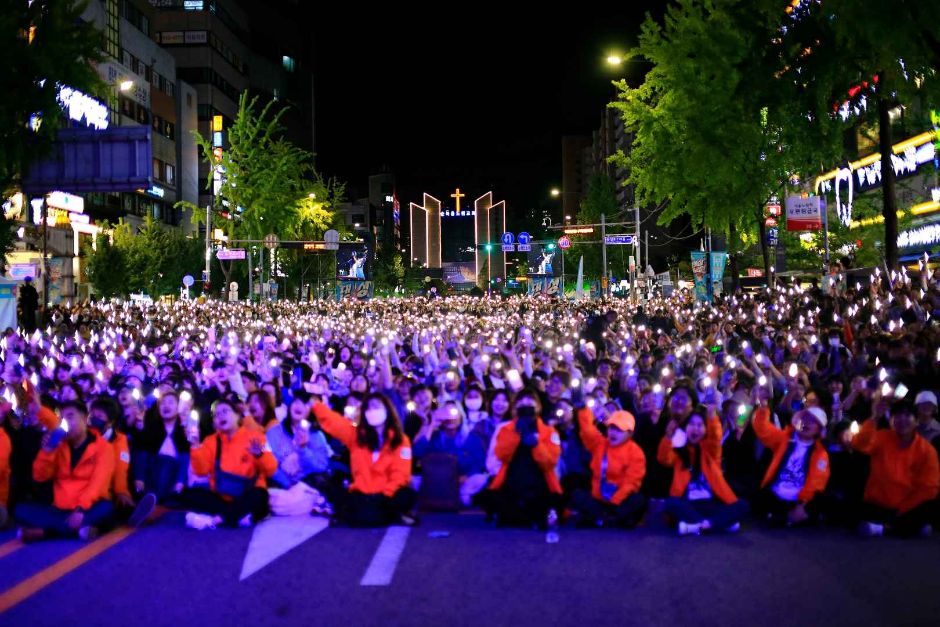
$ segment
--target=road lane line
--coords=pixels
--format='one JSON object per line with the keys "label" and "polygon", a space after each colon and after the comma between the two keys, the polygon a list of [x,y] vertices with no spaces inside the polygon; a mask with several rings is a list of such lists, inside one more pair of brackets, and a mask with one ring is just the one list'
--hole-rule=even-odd
{"label": "road lane line", "polygon": [[[73,553],[0,594],[0,615],[12,608],[125,539],[138,530],[138,528],[121,527],[104,535]],[[149,518],[151,522],[164,514],[167,510],[163,508],[157,508]]]}
{"label": "road lane line", "polygon": [[329,527],[328,519],[320,517],[313,517],[308,514],[301,516],[275,516],[256,525],[248,549],[244,558],[240,579],[242,581],[275,560]]}
{"label": "road lane line", "polygon": [[412,528],[401,526],[394,526],[388,528],[369,566],[360,583],[363,586],[386,586],[390,584]]}
{"label": "road lane line", "polygon": [[15,552],[24,546],[25,546],[20,539],[17,538],[0,545],[0,558],[5,557]]}

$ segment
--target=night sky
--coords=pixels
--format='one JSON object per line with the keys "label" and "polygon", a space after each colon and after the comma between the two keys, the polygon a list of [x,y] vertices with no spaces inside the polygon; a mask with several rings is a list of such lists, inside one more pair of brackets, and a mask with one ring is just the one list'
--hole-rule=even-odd
{"label": "night sky", "polygon": [[459,186],[469,201],[492,188],[496,199],[505,199],[512,215],[533,207],[552,206],[548,189],[561,183],[561,135],[588,134],[599,126],[604,105],[615,95],[611,81],[624,73],[607,68],[604,59],[609,51],[633,46],[645,12],[651,8],[661,15],[663,2],[624,2],[602,7],[570,2],[560,11],[499,19],[476,8],[455,16],[455,4],[434,14],[407,13],[384,6],[331,17],[330,23],[314,28],[318,170],[348,182],[351,198],[367,196],[367,176],[385,165],[398,176],[398,198],[404,207],[426,191],[450,204],[454,188]]}

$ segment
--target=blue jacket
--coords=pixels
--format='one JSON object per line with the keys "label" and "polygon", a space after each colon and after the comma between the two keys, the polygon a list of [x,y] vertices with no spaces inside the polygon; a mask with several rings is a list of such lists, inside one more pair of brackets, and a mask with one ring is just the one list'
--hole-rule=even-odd
{"label": "blue jacket", "polygon": [[[328,470],[332,452],[322,431],[317,430],[310,433],[308,442],[305,447],[298,449],[294,446],[294,440],[284,429],[283,424],[279,424],[266,431],[267,442],[278,461],[279,467],[271,479],[275,482],[286,488],[293,485],[302,478],[310,474],[323,473]],[[300,475],[293,478],[280,467],[280,463],[294,451],[299,453],[300,469]]]}

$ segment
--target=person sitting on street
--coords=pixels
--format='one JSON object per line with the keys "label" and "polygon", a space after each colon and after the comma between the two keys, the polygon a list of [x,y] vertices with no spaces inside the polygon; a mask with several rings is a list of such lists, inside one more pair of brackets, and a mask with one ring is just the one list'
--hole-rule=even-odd
{"label": "person sitting on street", "polygon": [[678,522],[678,534],[683,535],[698,535],[703,532],[716,531],[737,531],[740,527],[740,521],[748,512],[748,503],[737,497],[728,485],[723,475],[721,465],[721,441],[722,437],[721,420],[713,410],[707,420],[708,410],[700,406],[689,415],[683,430],[674,419],[667,425],[666,432],[660,443],[657,458],[661,465],[673,468],[673,477],[669,496],[665,503],[665,512]]}
{"label": "person sitting on street", "polygon": [[20,528],[20,536],[24,543],[50,537],[76,536],[88,541],[98,536],[100,528],[110,523],[114,509],[110,499],[103,496],[108,493],[114,466],[113,450],[110,444],[96,432],[88,428],[88,416],[84,405],[77,402],[66,402],[59,406],[60,426],[54,430],[47,431],[43,437],[40,451],[33,464],[34,479],[39,482],[53,481],[54,500],[52,505],[36,503],[20,503],[14,513]]}
{"label": "person sitting on street", "polygon": [[191,488],[185,496],[189,511],[186,516],[187,525],[197,529],[214,528],[219,525],[248,527],[266,517],[269,512],[268,495],[265,482],[277,471],[277,461],[267,445],[264,435],[240,425],[236,399],[225,398],[214,402],[212,411],[216,433],[199,442],[197,433],[188,433],[191,445],[191,463],[196,475],[209,475],[209,488]]}
{"label": "person sitting on street", "polygon": [[602,435],[595,424],[594,416],[590,409],[584,408],[578,411],[580,438],[592,456],[591,463],[592,484],[590,493],[583,490],[576,490],[572,497],[572,508],[578,512],[579,524],[586,526],[603,526],[609,524],[622,527],[633,527],[641,520],[646,508],[645,498],[639,492],[646,470],[646,460],[641,448],[631,439],[635,428],[635,419],[633,415],[623,410],[613,412],[606,420],[607,436]]}
{"label": "person sitting on street", "polygon": [[560,438],[556,430],[543,422],[540,416],[541,405],[537,392],[525,389],[516,396],[512,412],[514,419],[496,433],[495,453],[501,464],[499,471],[491,483],[485,500],[488,513],[495,516],[498,525],[525,526],[535,525],[544,526],[549,512],[560,500],[562,489],[555,470],[561,451]]}
{"label": "person sitting on street", "polygon": [[191,446],[179,413],[179,400],[177,394],[171,390],[162,393],[156,407],[156,414],[148,414],[143,431],[132,444],[132,475],[136,494],[153,493],[161,503],[173,504],[177,503],[188,482]]}
{"label": "person sitting on street", "polygon": [[312,487],[321,489],[328,473],[332,453],[325,436],[311,416],[310,395],[304,390],[296,390],[293,395],[288,415],[282,422],[271,427],[267,433],[268,443],[278,462],[278,468],[271,480],[280,487],[286,489],[291,487],[299,481],[303,481]]}
{"label": "person sitting on street", "polygon": [[381,393],[370,394],[360,408],[360,414],[352,421],[334,411],[325,403],[327,390],[319,384],[314,387],[314,415],[324,431],[334,437],[349,450],[352,479],[348,492],[337,491],[327,496],[337,514],[337,520],[355,527],[371,527],[392,524],[415,525],[417,520],[412,511],[416,500],[416,493],[410,486],[412,470],[412,447],[390,400]]}
{"label": "person sitting on street", "polygon": [[918,433],[914,410],[907,400],[895,400],[889,408],[890,429],[878,429],[874,420],[867,420],[852,440],[852,447],[871,457],[871,469],[865,490],[859,531],[864,535],[879,536],[889,533],[904,537],[931,534],[940,483],[940,466],[937,453],[931,444]]}
{"label": "person sitting on street", "polygon": [[103,494],[103,498],[113,498],[115,509],[114,519],[124,521],[134,528],[140,526],[152,512],[157,502],[157,497],[152,493],[141,493],[139,502],[135,502],[130,490],[129,481],[129,469],[131,465],[131,457],[126,435],[118,431],[116,426],[120,420],[121,412],[120,406],[113,400],[107,397],[97,397],[89,406],[88,419],[89,427],[111,445],[113,456],[113,466],[112,481]]}
{"label": "person sitting on street", "polygon": [[809,522],[818,516],[820,503],[816,498],[824,493],[830,476],[829,455],[822,440],[827,423],[827,415],[821,407],[814,406],[799,410],[793,417],[792,424],[784,429],[780,429],[771,424],[769,407],[764,401],[755,411],[753,427],[758,438],[773,454],[772,460],[765,473],[755,504],[754,509],[773,523],[793,525]]}

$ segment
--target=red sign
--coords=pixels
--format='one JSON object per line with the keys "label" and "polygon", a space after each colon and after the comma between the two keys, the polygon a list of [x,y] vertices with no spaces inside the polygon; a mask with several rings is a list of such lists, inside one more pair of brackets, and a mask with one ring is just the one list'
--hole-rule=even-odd
{"label": "red sign", "polygon": [[747,277],[756,278],[763,277],[764,273],[763,269],[755,268],[746,268]]}
{"label": "red sign", "polygon": [[781,205],[777,203],[770,203],[766,205],[766,211],[767,215],[774,216],[781,216]]}
{"label": "red sign", "polygon": [[765,218],[765,226],[768,227],[776,227],[778,226],[778,222],[776,218],[772,217],[768,216],[770,217]]}
{"label": "red sign", "polygon": [[824,200],[819,196],[807,197],[790,196],[786,200],[786,227],[788,231],[805,231],[818,230],[822,228],[825,207]]}
{"label": "red sign", "polygon": [[563,236],[558,239],[558,246],[562,249],[566,249],[571,246],[571,242],[570,238],[566,236]]}

